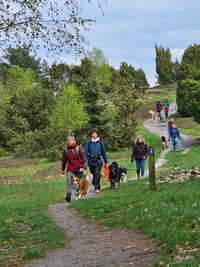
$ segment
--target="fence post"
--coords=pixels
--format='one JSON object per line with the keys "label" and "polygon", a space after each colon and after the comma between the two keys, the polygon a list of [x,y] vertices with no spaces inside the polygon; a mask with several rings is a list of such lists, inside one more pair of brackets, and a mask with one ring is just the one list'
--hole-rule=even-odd
{"label": "fence post", "polygon": [[155,170],[155,155],[153,146],[150,146],[149,149],[148,153],[149,155],[149,189],[153,191],[157,190],[156,189],[156,185],[155,181],[156,177]]}

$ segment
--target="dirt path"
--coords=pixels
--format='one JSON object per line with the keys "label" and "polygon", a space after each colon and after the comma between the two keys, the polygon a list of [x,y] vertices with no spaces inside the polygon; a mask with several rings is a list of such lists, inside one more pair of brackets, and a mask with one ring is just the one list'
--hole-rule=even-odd
{"label": "dirt path", "polygon": [[49,207],[49,211],[59,226],[65,230],[70,239],[68,246],[50,253],[43,259],[24,265],[27,267],[80,267],[88,267],[105,266],[103,267],[130,266],[145,267],[150,265],[155,258],[160,253],[160,249],[153,240],[150,240],[146,238],[138,232],[129,230],[119,229],[111,230],[106,227],[96,225],[88,224],[86,220],[75,211],[67,208],[68,203],[58,203],[60,204],[53,205]]}
{"label": "dirt path", "polygon": [[[66,233],[70,239],[68,246],[47,254],[45,258],[33,262],[25,265],[25,267],[97,267],[95,266],[110,267],[130,266],[145,267],[150,266],[157,255],[161,254],[161,250],[158,246],[155,241],[148,239],[135,230],[117,229],[112,230],[106,227],[90,224],[79,214],[75,211],[67,208],[68,204],[66,203],[60,203],[49,207],[49,212],[56,222]],[[158,123],[154,124],[151,119],[145,122],[145,127],[154,133],[156,133],[161,136],[167,134],[166,128],[164,124]],[[182,134],[184,146],[186,150],[197,143],[194,139]],[[164,157],[161,157],[156,164],[156,169],[165,163]],[[175,105],[170,106],[170,114],[174,113],[175,109]],[[93,197],[96,195],[92,192],[88,192],[88,197]]]}

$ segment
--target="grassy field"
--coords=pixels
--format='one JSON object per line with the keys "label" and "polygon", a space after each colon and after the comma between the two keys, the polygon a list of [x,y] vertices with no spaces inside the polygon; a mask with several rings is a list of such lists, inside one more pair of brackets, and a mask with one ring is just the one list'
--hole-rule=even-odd
{"label": "grassy field", "polygon": [[[200,181],[190,181],[182,183],[164,184],[158,184],[155,192],[149,191],[148,179],[142,180],[129,180],[126,184],[122,184],[118,190],[111,191],[109,186],[105,188],[98,199],[90,199],[83,201],[74,201],[69,206],[78,210],[92,223],[102,224],[111,227],[123,227],[131,229],[139,229],[146,235],[159,241],[163,249],[163,254],[156,262],[154,266],[200,266],[200,203]],[[1,197],[0,208],[0,266],[17,266],[23,261],[44,256],[45,252],[63,246],[67,243],[67,239],[61,230],[54,223],[48,213],[48,206],[53,203],[62,202],[65,196],[65,178],[59,176],[60,162],[51,163],[44,159],[6,158],[0,160],[0,193]],[[182,170],[194,166],[199,166],[200,145],[185,154],[169,152],[166,156],[168,162],[157,171],[157,178],[161,171],[167,174],[171,172],[174,164],[178,164]],[[137,114],[141,121],[148,117],[148,110],[154,105],[157,98],[169,98],[171,103],[175,101],[175,94],[172,84],[170,89],[160,90],[155,88],[154,92],[149,92],[149,99],[144,108],[139,110]],[[116,161],[128,169],[128,178],[135,176],[135,163],[130,162],[131,148],[118,152],[108,153],[109,162]],[[199,126],[190,119],[182,119],[175,117],[176,121],[181,131],[199,138]],[[160,137],[151,134],[140,125],[137,134],[145,137],[147,143],[155,148],[156,158],[160,157]]]}

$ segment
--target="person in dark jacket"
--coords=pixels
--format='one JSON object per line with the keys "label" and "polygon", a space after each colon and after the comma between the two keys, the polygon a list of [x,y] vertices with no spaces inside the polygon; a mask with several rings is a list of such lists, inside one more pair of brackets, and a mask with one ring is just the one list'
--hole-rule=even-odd
{"label": "person in dark jacket", "polygon": [[105,146],[103,141],[100,139],[98,130],[96,129],[92,129],[91,133],[91,137],[86,143],[84,148],[84,152],[87,164],[93,176],[92,184],[94,185],[94,190],[95,188],[96,193],[99,193],[101,188],[100,182],[101,176],[101,169],[103,165],[103,163],[107,164],[108,163]]}
{"label": "person in dark jacket", "polygon": [[135,144],[132,149],[131,163],[132,162],[135,160],[136,164],[136,168],[137,176],[138,180],[140,177],[140,171],[141,173],[141,178],[145,177],[144,176],[145,170],[145,166],[148,153],[148,148],[146,144],[145,143],[144,137],[140,136],[139,135],[136,139]]}
{"label": "person in dark jacket", "polygon": [[162,119],[161,111],[163,110],[163,108],[162,104],[160,100],[157,100],[156,105],[156,110],[158,114],[158,116],[160,119],[161,121]]}
{"label": "person in dark jacket", "polygon": [[182,138],[180,136],[180,135],[179,131],[176,126],[175,124],[176,123],[172,124],[170,129],[169,132],[169,136],[172,142],[173,148],[175,151],[178,151],[178,139]]}
{"label": "person in dark jacket", "polygon": [[67,193],[66,197],[66,201],[69,202],[71,201],[72,186],[71,179],[74,176],[78,177],[82,177],[85,165],[85,160],[84,153],[82,148],[77,146],[75,138],[73,136],[69,136],[67,139],[67,143],[66,147],[63,151],[62,158],[62,164],[61,168],[62,174],[64,176],[66,171],[67,188],[66,189]]}

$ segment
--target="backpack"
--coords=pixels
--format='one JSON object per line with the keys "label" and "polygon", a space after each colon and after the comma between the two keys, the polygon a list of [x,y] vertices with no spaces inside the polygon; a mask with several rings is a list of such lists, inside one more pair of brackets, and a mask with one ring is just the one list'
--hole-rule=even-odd
{"label": "backpack", "polygon": [[[75,150],[78,157],[79,161],[81,161],[80,152],[79,154],[80,149],[79,146],[75,146],[77,147],[74,149],[69,149],[73,151]],[[65,152],[68,159],[68,148],[65,148]]]}

